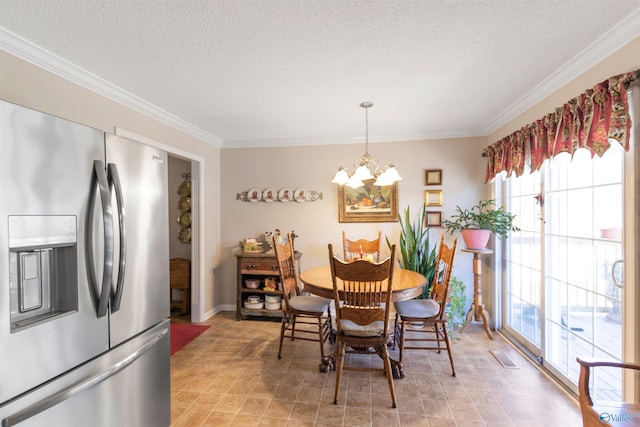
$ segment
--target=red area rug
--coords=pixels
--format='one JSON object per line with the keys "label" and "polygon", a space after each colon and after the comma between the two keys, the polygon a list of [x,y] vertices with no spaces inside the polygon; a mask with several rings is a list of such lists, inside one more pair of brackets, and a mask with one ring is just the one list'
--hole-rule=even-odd
{"label": "red area rug", "polygon": [[172,355],[178,351],[210,327],[207,325],[194,325],[187,323],[171,323],[170,326],[170,354]]}

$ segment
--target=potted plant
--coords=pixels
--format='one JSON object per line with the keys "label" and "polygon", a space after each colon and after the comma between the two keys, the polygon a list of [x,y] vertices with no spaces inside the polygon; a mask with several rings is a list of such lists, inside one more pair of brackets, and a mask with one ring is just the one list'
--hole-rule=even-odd
{"label": "potted plant", "polygon": [[449,318],[449,322],[447,323],[449,335],[454,338],[455,332],[464,326],[466,322],[465,319],[465,313],[464,311],[466,300],[465,290],[466,288],[463,282],[454,276],[451,276],[449,283],[449,295],[446,307],[446,312]]}
{"label": "potted plant", "polygon": [[520,229],[513,224],[514,215],[504,210],[503,205],[496,209],[496,200],[481,200],[476,205],[469,209],[463,209],[459,206],[456,207],[456,214],[452,215],[451,218],[442,222],[447,232],[452,234],[455,231],[460,231],[468,249],[485,249],[492,231],[498,238],[506,238],[510,231],[519,231]]}
{"label": "potted plant", "polygon": [[[429,233],[430,229],[425,225],[426,207],[424,206],[415,223],[411,223],[410,207],[406,208],[404,212],[404,222],[402,216],[399,216],[398,220],[401,227],[399,250],[399,267],[417,272],[425,276],[429,285],[432,281],[433,275],[435,270],[436,252],[436,245],[431,246]],[[429,298],[429,286],[425,286],[422,295],[418,298]],[[391,244],[388,238],[385,239],[389,248]]]}

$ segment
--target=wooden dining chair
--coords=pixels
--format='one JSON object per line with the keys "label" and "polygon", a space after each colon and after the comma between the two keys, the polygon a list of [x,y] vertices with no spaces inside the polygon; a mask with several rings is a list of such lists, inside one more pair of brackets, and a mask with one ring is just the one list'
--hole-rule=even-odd
{"label": "wooden dining chair", "polygon": [[[453,245],[449,248],[444,242],[444,233],[440,240],[438,255],[436,259],[436,268],[431,287],[430,298],[426,299],[417,299],[395,302],[396,315],[394,325],[394,346],[399,340],[399,364],[402,365],[404,351],[409,349],[422,350],[436,350],[439,354],[442,349],[446,348],[450,361],[453,376],[456,376],[449,335],[447,329],[448,316],[445,310],[449,289],[449,283],[457,242],[457,238],[453,240]],[[419,327],[409,326],[415,323],[420,325]],[[423,343],[421,345],[413,344],[419,342]],[[429,344],[435,342],[435,346]],[[445,347],[441,347],[444,342]]]}
{"label": "wooden dining chair", "polygon": [[[334,404],[337,404],[340,384],[343,369],[358,370],[382,370],[386,375],[391,395],[393,408],[397,407],[391,367],[387,346],[393,277],[393,263],[396,245],[392,245],[390,257],[381,262],[372,262],[360,259],[350,262],[345,262],[334,256],[333,245],[328,245],[336,313],[337,332],[336,337],[336,359],[337,367]],[[377,354],[383,359],[383,368],[344,365],[344,358],[348,347],[350,352],[362,354]]]}
{"label": "wooden dining chair", "polygon": [[618,426],[640,426],[640,404],[634,403],[603,401],[594,401],[590,394],[589,387],[591,368],[600,367],[610,367],[635,370],[640,371],[640,364],[636,363],[631,363],[608,361],[599,361],[592,358],[583,357],[579,357],[575,360],[580,364],[580,371],[578,385],[580,407],[583,421],[583,427]]}
{"label": "wooden dining chair", "polygon": [[331,333],[331,313],[329,309],[331,299],[308,295],[301,295],[295,265],[293,241],[293,236],[289,232],[287,241],[279,244],[274,236],[273,243],[279,270],[285,306],[283,310],[279,347],[278,359],[281,359],[284,338],[296,339],[319,342],[321,359],[319,367],[321,372],[327,372],[334,366],[333,357],[325,352],[325,344]]}
{"label": "wooden dining chair", "polygon": [[342,231],[343,249],[344,261],[353,260],[370,256],[370,258],[376,262],[380,262],[381,231],[378,230],[377,239],[373,240],[367,240],[362,238],[355,240],[347,239],[345,231]]}

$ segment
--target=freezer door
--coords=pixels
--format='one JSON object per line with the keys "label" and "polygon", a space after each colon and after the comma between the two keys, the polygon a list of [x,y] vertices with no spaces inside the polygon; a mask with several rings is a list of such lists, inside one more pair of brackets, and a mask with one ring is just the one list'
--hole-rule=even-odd
{"label": "freezer door", "polygon": [[104,160],[104,132],[0,100],[0,404],[108,350],[108,317],[96,317],[96,289],[91,289],[87,280],[84,237],[94,160]]}
{"label": "freezer door", "polygon": [[7,427],[17,425],[21,427],[50,427],[54,426],[77,427],[111,427],[115,426],[166,427],[170,425],[170,406],[169,355],[170,349],[169,320],[161,324],[119,347],[12,402],[0,406],[0,425]]}
{"label": "freezer door", "polygon": [[145,330],[155,324],[169,317],[169,254],[168,231],[168,173],[166,152],[107,133],[106,138],[107,168],[112,189],[114,216],[114,224],[118,230],[115,234],[114,280],[110,319],[110,342],[112,347]]}

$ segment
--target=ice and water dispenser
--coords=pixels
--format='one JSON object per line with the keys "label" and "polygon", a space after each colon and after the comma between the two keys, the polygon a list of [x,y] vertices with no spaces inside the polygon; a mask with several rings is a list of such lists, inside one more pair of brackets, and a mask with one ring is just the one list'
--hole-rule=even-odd
{"label": "ice and water dispenser", "polygon": [[75,216],[68,215],[32,216],[9,216],[10,298],[11,332],[15,332],[78,309],[77,220]]}

